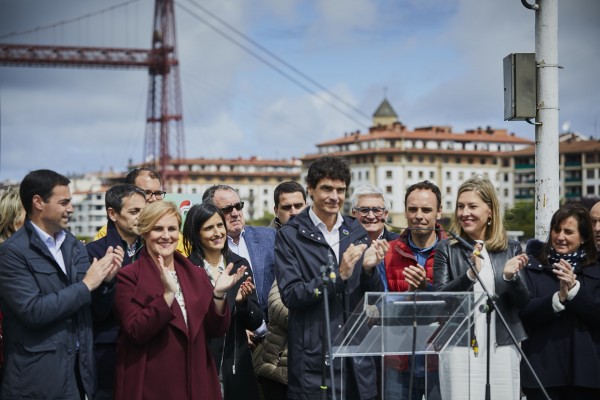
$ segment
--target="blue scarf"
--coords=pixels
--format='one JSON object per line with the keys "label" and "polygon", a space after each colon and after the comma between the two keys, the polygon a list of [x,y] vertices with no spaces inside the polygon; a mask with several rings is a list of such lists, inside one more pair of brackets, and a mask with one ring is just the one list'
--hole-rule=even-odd
{"label": "blue scarf", "polygon": [[568,262],[576,273],[581,270],[582,266],[586,259],[586,254],[584,249],[580,248],[574,252],[569,254],[560,254],[555,251],[554,248],[550,247],[550,252],[548,260],[551,265],[558,262],[562,259]]}

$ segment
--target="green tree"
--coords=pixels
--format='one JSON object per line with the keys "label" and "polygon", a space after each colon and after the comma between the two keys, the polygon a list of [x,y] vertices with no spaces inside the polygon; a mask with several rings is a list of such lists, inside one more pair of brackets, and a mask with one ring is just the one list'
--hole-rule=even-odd
{"label": "green tree", "polygon": [[275,216],[269,212],[265,212],[263,216],[260,218],[255,219],[247,221],[246,222],[247,225],[254,226],[268,226],[271,222]]}
{"label": "green tree", "polygon": [[524,231],[524,239],[534,238],[535,234],[535,207],[534,203],[522,202],[517,202],[515,207],[509,210],[505,214],[505,220],[508,230],[515,231]]}

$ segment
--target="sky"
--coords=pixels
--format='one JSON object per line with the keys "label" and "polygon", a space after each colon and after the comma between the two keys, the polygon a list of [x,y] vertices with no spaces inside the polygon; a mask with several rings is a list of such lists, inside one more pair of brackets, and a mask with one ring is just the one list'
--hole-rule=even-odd
{"label": "sky", "polygon": [[[426,125],[448,125],[456,132],[490,126],[534,141],[534,127],[522,121],[504,121],[502,60],[508,53],[535,52],[535,14],[517,0],[176,0],[177,42],[181,76],[185,157],[287,159],[317,152],[316,144],[358,130],[367,131],[373,113],[385,96],[409,130]],[[126,171],[128,163],[143,161],[148,75],[145,70],[0,67],[0,181],[18,181],[31,170],[49,168],[64,174],[82,174],[91,172]],[[104,0],[100,2],[73,0],[0,0],[0,43],[131,48],[150,48],[154,4],[153,0]],[[599,138],[600,102],[600,2],[596,0],[559,0],[559,125],[564,129]],[[231,26],[262,47],[260,48],[240,37]],[[279,72],[252,55],[247,49],[278,68]],[[112,11],[94,13],[115,6]]]}

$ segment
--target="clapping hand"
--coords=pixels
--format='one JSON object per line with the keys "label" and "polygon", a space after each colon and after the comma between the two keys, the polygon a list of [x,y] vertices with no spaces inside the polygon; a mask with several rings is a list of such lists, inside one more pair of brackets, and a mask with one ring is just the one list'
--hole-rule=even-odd
{"label": "clapping hand", "polygon": [[386,239],[381,239],[379,240],[373,240],[370,247],[366,251],[363,260],[363,268],[367,273],[371,270],[384,259],[385,255],[390,247]]}
{"label": "clapping hand", "polygon": [[427,288],[426,272],[424,267],[418,264],[416,266],[412,265],[405,267],[403,271],[404,278],[406,282],[410,285],[411,290],[419,289],[423,290]]}
{"label": "clapping hand", "polygon": [[528,256],[525,254],[521,254],[514,257],[507,261],[504,268],[503,273],[506,279],[512,280],[517,273],[528,264]]}
{"label": "clapping hand", "polygon": [[240,286],[235,299],[237,303],[242,303],[247,300],[255,288],[255,286],[252,281],[252,277],[247,277],[246,279]]}
{"label": "clapping hand", "polygon": [[339,267],[339,273],[342,280],[346,281],[352,274],[356,263],[360,258],[367,248],[367,244],[362,244],[358,245],[350,244],[344,253],[342,257],[342,261]]}
{"label": "clapping hand", "polygon": [[562,259],[557,263],[553,263],[553,271],[558,278],[560,283],[559,290],[559,300],[563,303],[566,301],[569,290],[573,288],[577,281],[577,277],[570,263]]}
{"label": "clapping hand", "polygon": [[248,267],[244,266],[238,268],[234,274],[231,274],[231,270],[233,269],[233,263],[229,263],[222,274],[220,274],[215,283],[214,290],[215,296],[221,297],[243,277],[246,273]]}

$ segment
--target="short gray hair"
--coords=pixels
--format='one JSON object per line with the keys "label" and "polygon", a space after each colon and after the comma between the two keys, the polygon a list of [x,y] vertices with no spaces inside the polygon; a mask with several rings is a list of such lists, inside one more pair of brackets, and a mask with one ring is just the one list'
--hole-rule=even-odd
{"label": "short gray hair", "polygon": [[384,206],[387,210],[391,210],[391,203],[387,197],[384,193],[383,190],[376,186],[371,184],[364,184],[354,189],[351,199],[352,208],[355,208],[357,205],[360,197],[365,196],[378,196],[382,198],[384,202]]}

